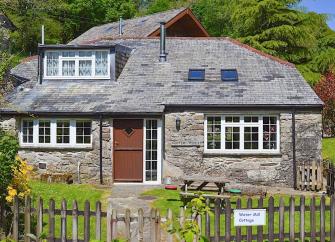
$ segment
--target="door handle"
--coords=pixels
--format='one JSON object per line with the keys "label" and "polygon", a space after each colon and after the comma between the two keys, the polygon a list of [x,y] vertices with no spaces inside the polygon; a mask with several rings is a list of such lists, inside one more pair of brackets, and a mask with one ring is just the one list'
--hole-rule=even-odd
{"label": "door handle", "polygon": [[116,146],[120,143],[116,141],[114,142],[115,146]]}

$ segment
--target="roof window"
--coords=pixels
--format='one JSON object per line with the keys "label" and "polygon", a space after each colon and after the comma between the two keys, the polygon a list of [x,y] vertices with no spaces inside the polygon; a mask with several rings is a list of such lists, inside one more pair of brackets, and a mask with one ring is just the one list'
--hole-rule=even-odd
{"label": "roof window", "polygon": [[224,81],[238,81],[238,73],[236,69],[222,69],[221,72],[221,80]]}
{"label": "roof window", "polygon": [[205,77],[205,69],[191,69],[189,70],[188,79],[190,81],[204,81]]}

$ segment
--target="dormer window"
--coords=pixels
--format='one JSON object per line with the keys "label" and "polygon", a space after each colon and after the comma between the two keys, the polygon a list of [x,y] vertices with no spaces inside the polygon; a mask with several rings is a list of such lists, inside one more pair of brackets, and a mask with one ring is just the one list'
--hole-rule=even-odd
{"label": "dormer window", "polygon": [[64,78],[77,79],[110,79],[110,63],[109,50],[66,50],[64,51],[56,50],[45,51],[44,68],[44,78],[49,79],[60,79]]}

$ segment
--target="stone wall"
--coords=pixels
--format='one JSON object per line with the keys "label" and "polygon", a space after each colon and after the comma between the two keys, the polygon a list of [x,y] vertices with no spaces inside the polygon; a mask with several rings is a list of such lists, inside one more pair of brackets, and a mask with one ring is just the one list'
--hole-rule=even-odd
{"label": "stone wall", "polygon": [[[78,182],[78,162],[80,162],[80,178],[82,182],[99,183],[100,181],[100,172],[99,168],[100,160],[100,144],[99,139],[100,129],[99,120],[92,120],[92,133],[93,141],[92,148],[86,149],[80,149],[74,148],[70,149],[46,148],[41,149],[35,148],[24,148],[20,149],[19,154],[23,159],[25,159],[36,168],[38,173],[65,173],[72,174],[75,182]],[[103,122],[103,178],[105,184],[111,184],[112,180],[112,139],[111,132],[112,120],[107,120]],[[5,126],[12,129],[15,125],[15,119],[9,117],[0,119],[0,126]],[[41,162],[46,163],[46,169],[38,169],[38,164]]]}
{"label": "stone wall", "polygon": [[[216,177],[224,177],[238,183],[244,183],[260,185],[293,186],[293,174],[292,129],[292,113],[280,113],[280,154],[272,155],[224,155],[204,154],[204,113],[184,112],[182,113],[170,113],[165,115],[165,155],[163,165],[163,177],[170,176],[177,178],[183,175],[193,175],[197,174],[205,176]],[[314,160],[321,161],[321,113],[300,113],[296,115],[296,153],[297,161],[301,160],[308,161]],[[181,129],[177,132],[175,122],[177,115],[181,120]]]}

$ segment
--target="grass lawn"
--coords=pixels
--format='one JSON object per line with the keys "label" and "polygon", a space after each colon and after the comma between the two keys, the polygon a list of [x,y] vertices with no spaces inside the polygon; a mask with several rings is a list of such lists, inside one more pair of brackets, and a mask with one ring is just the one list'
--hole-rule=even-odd
{"label": "grass lawn", "polygon": [[[155,196],[157,199],[153,201],[151,205],[152,207],[160,209],[163,216],[165,216],[168,208],[172,209],[174,217],[178,216],[180,207],[184,204],[180,200],[179,195],[179,191],[171,191],[160,189],[155,189],[147,191],[142,195]],[[275,207],[279,205],[279,201],[281,196],[283,197],[285,202],[285,206],[289,206],[289,201],[290,197],[286,195],[277,195],[273,197],[275,202]],[[310,231],[310,213],[305,211],[305,231]],[[275,233],[279,233],[279,215],[277,211],[274,217],[274,221]],[[298,232],[299,230],[300,217],[300,213],[296,211],[295,216],[295,231]],[[289,231],[289,216],[288,212],[285,212],[285,232],[288,233]],[[221,235],[224,235],[225,231],[224,225],[225,223],[224,213],[220,219],[221,226],[220,231]],[[330,213],[328,210],[325,215],[326,215],[326,231],[330,231]],[[316,212],[316,231],[319,231],[320,225],[320,212]],[[248,197],[242,196],[241,197],[242,208],[246,208],[247,202]],[[214,217],[215,216],[211,215],[211,233],[214,237]],[[231,205],[234,209],[236,205],[237,196],[231,198]],[[257,208],[258,197],[253,197],[253,208]],[[264,207],[268,207],[268,201],[269,197],[264,198]],[[296,206],[299,206],[300,202],[300,198],[296,196],[295,201]],[[306,206],[310,206],[310,198],[306,197]],[[233,235],[235,234],[235,230],[232,219],[232,223],[231,230]],[[320,200],[319,196],[316,200],[316,205],[319,206],[320,204]],[[326,197],[326,204],[329,205],[330,203],[330,199]],[[246,229],[245,226],[242,230],[242,234],[246,234]],[[263,228],[265,233],[268,229],[266,224]],[[256,233],[257,228],[253,226],[253,232]],[[203,218],[203,230],[205,226],[205,222]]]}
{"label": "grass lawn", "polygon": [[[100,200],[102,203],[102,209],[106,212],[107,204],[107,198],[111,192],[106,189],[97,188],[91,185],[84,185],[72,184],[72,185],[52,183],[47,183],[35,181],[31,181],[30,185],[32,189],[33,204],[36,208],[36,202],[39,196],[44,200],[44,207],[48,208],[49,199],[54,199],[56,204],[56,209],[60,209],[62,199],[67,199],[67,208],[71,210],[73,201],[77,199],[78,205],[78,209],[84,211],[84,204],[86,200],[90,201],[91,205],[91,211],[95,210],[96,201]],[[83,229],[84,221],[82,215],[79,218],[79,226],[78,233],[80,239],[83,239]],[[67,222],[67,232],[69,239],[72,235],[72,220],[69,215]],[[60,238],[60,216],[56,216],[56,225],[55,227],[56,237]],[[95,220],[96,219],[92,218],[90,227],[92,238],[94,238],[95,234]],[[106,222],[104,218],[102,221],[102,235],[105,236],[106,234]],[[44,227],[43,232],[46,233],[48,232],[48,227],[47,223]],[[48,217],[46,214],[44,217],[44,222],[48,222]]]}
{"label": "grass lawn", "polygon": [[328,159],[335,163],[335,138],[323,138],[322,143],[322,155],[323,159]]}

